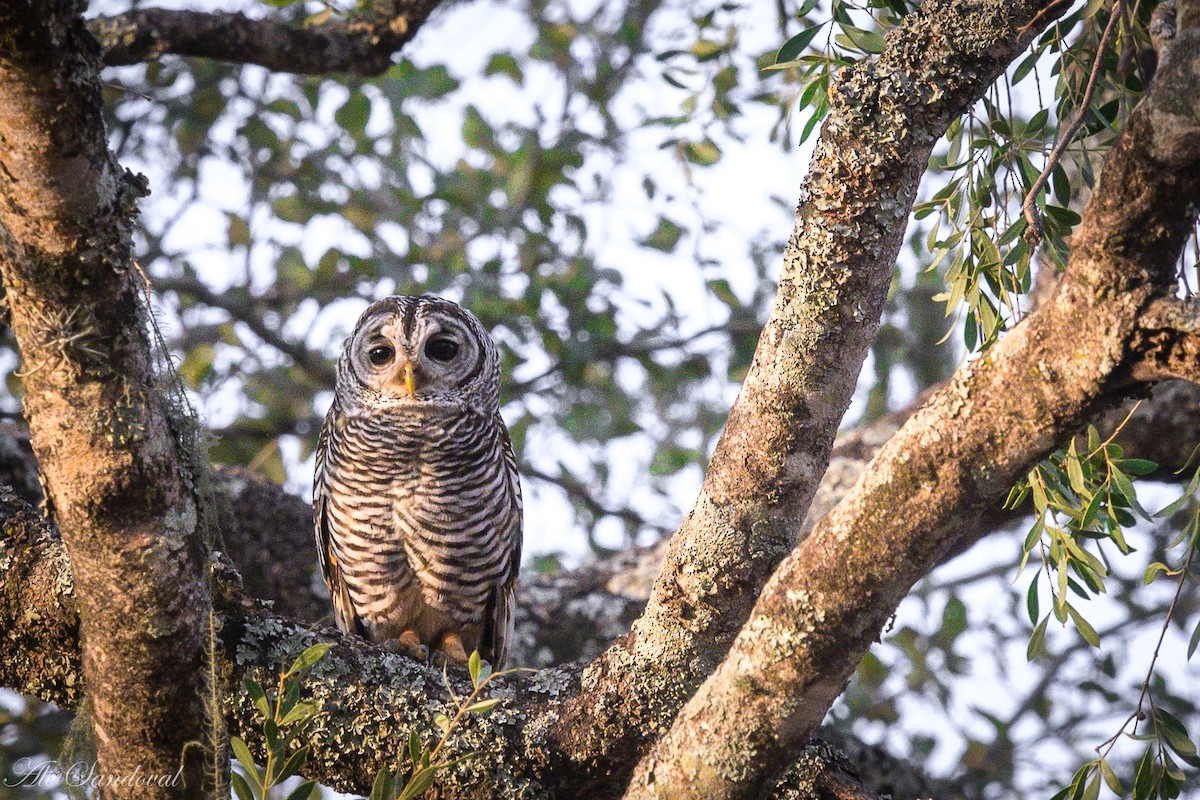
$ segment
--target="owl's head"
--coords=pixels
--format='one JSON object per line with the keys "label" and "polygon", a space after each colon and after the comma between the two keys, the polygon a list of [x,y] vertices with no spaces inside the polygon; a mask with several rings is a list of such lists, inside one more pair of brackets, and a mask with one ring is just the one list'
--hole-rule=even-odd
{"label": "owl's head", "polygon": [[392,296],[376,302],[364,311],[346,345],[338,365],[338,392],[350,388],[372,405],[420,405],[467,406],[482,414],[490,414],[498,410],[500,370],[497,348],[486,330],[472,313],[450,301],[430,295],[418,296]]}

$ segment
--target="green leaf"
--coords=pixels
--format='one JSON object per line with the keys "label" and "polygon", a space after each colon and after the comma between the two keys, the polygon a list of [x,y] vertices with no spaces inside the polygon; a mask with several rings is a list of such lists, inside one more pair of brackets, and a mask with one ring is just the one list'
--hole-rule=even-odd
{"label": "green leaf", "polygon": [[1104,759],[1100,759],[1099,764],[1101,773],[1105,782],[1111,791],[1120,796],[1124,794],[1122,785],[1120,781],[1110,765]]}
{"label": "green leaf", "polygon": [[433,724],[444,734],[449,730],[451,723],[450,719],[444,712],[436,712],[432,718]]}
{"label": "green leaf", "polygon": [[316,714],[318,710],[316,704],[307,701],[298,703],[286,714],[279,724],[281,727],[285,727],[306,721]]}
{"label": "green leaf", "polygon": [[297,774],[303,767],[310,749],[304,745],[292,753],[283,763],[278,772],[278,775],[274,777],[273,783],[279,783]]}
{"label": "green leaf", "polygon": [[1189,661],[1196,651],[1198,646],[1200,646],[1200,622],[1199,620],[1190,638],[1187,650],[1187,658]]}
{"label": "green leaf", "polygon": [[682,227],[666,217],[659,217],[655,230],[640,242],[645,246],[666,253],[673,252],[681,238],[684,232]]}
{"label": "green leaf", "polygon": [[1121,459],[1118,463],[1123,470],[1128,473],[1137,476],[1144,476],[1152,473],[1157,470],[1158,466],[1156,462],[1145,459]]}
{"label": "green leaf", "polygon": [[1084,495],[1087,490],[1087,483],[1084,476],[1079,458],[1075,451],[1075,444],[1072,439],[1069,449],[1066,461],[1069,480],[1071,487],[1077,494]]}
{"label": "green leaf", "polygon": [[1138,503],[1136,491],[1131,480],[1114,464],[1110,464],[1110,476],[1118,492],[1129,502],[1130,506],[1142,516],[1147,519],[1151,519],[1151,517]]}
{"label": "green leaf", "polygon": [[468,662],[468,671],[474,686],[478,688],[478,683],[481,664],[481,657],[478,650],[474,650],[469,657]]}
{"label": "green leaf", "polygon": [[476,702],[464,709],[468,713],[482,713],[490,710],[501,702],[501,698],[493,698]]}
{"label": "green leaf", "polygon": [[1030,638],[1027,648],[1026,656],[1028,661],[1032,661],[1044,651],[1044,642],[1047,625],[1050,618],[1048,615],[1038,624]]}
{"label": "green leaf", "polygon": [[235,771],[231,771],[230,776],[232,786],[239,800],[255,800],[255,796],[245,778],[239,773]]}
{"label": "green leaf", "polygon": [[285,678],[309,669],[324,657],[331,647],[329,643],[322,642],[311,646],[304,651],[296,660],[285,674]]}
{"label": "green leaf", "polygon": [[512,55],[505,53],[495,53],[489,59],[485,68],[484,76],[505,75],[518,84],[523,80],[523,73],[517,61]]}
{"label": "green leaf", "polygon": [[230,746],[238,762],[245,768],[252,771],[255,767],[254,759],[245,742],[240,737],[234,736],[230,738]]}
{"label": "green leaf", "polygon": [[335,122],[346,131],[357,138],[362,136],[370,116],[371,110],[370,100],[360,91],[351,91],[347,100],[334,114]]}
{"label": "green leaf", "polygon": [[263,791],[262,779],[255,765],[254,760],[245,742],[240,737],[234,736],[230,738],[230,746],[235,757],[244,771],[246,779],[257,795],[261,795]]}
{"label": "green leaf", "polygon": [[374,781],[372,787],[368,800],[390,800],[392,792],[392,772],[385,766],[378,771]]}
{"label": "green leaf", "polygon": [[1098,634],[1090,623],[1071,605],[1067,604],[1066,608],[1071,618],[1074,622],[1082,637],[1087,643],[1093,647],[1099,647],[1100,641]]}
{"label": "green leaf", "polygon": [[1155,710],[1155,716],[1159,733],[1165,738],[1168,745],[1182,758],[1188,759],[1197,756],[1197,747],[1189,737],[1185,726],[1173,715],[1158,706]]}
{"label": "green leaf", "polygon": [[727,50],[726,46],[714,41],[704,39],[700,39],[691,46],[690,52],[697,57],[698,62],[703,62],[712,60]]}
{"label": "green leaf", "polygon": [[1148,585],[1154,581],[1159,573],[1169,573],[1169,568],[1164,564],[1160,562],[1155,562],[1148,565],[1144,573],[1143,580],[1143,585]]}
{"label": "green leaf", "polygon": [[422,746],[420,738],[415,729],[411,729],[409,736],[409,755],[411,760],[414,765],[418,764],[420,761]]}
{"label": "green leaf", "polygon": [[264,718],[270,718],[272,714],[271,708],[265,692],[262,686],[257,682],[249,678],[245,678],[244,685],[248,695],[257,709]]}
{"label": "green leaf", "polygon": [[1031,582],[1027,594],[1026,602],[1027,610],[1031,624],[1036,624],[1039,614],[1038,579],[1036,575]]}
{"label": "green leaf", "polygon": [[710,166],[718,162],[721,157],[721,152],[715,143],[707,139],[700,142],[688,142],[682,150],[687,161],[702,166]]}
{"label": "green leaf", "polygon": [[820,30],[822,25],[815,25],[804,30],[787,40],[777,53],[775,60],[775,66],[795,60],[800,54],[804,52]]}
{"label": "green leaf", "polygon": [[313,795],[317,787],[315,782],[310,780],[305,780],[296,786],[287,796],[286,800],[309,800]]}
{"label": "green leaf", "polygon": [[1138,800],[1150,797],[1154,782],[1154,768],[1153,749],[1148,747],[1139,763],[1135,776],[1133,797]]}
{"label": "green leaf", "polygon": [[869,54],[881,54],[885,45],[885,39],[880,35],[872,31],[863,30],[849,25],[842,25],[842,31],[855,47]]}
{"label": "green leaf", "polygon": [[434,779],[439,768],[438,766],[429,766],[421,769],[416,772],[409,781],[397,800],[414,800],[422,794],[431,786]]}

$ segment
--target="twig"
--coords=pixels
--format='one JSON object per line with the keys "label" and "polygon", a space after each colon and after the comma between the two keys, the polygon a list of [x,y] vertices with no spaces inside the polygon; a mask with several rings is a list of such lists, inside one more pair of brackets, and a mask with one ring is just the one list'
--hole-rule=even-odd
{"label": "twig", "polygon": [[1083,98],[1070,124],[1060,131],[1059,139],[1047,160],[1044,168],[1027,193],[1023,205],[1023,213],[1030,226],[1026,236],[1028,241],[1035,246],[1044,239],[1044,227],[1039,213],[1036,207],[1036,200],[1054,168],[1082,125],[1095,90],[1099,71],[1111,37],[1121,16],[1116,10],[1123,0],[1116,0],[1098,48]]}

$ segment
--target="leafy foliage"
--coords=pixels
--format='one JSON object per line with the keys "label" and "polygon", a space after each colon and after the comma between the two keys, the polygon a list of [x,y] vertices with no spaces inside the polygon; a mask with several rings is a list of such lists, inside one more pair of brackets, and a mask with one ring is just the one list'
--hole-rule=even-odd
{"label": "leafy foliage", "polygon": [[[487,714],[501,704],[502,698],[481,698],[490,681],[524,670],[518,668],[493,673],[490,665],[482,660],[477,650],[468,659],[468,671],[473,691],[461,697],[456,694],[447,675],[443,673],[445,687],[456,705],[455,715],[451,717],[440,711],[433,715],[433,725],[440,733],[440,738],[430,747],[416,730],[410,730],[407,751],[400,755],[396,771],[385,767],[378,772],[368,800],[416,800],[432,786],[439,772],[477,757],[479,753],[469,752],[452,759],[439,758],[452,735],[468,715]],[[403,784],[398,783],[401,775],[408,775]]]}
{"label": "leafy foliage", "polygon": [[[261,684],[247,677],[244,682],[246,691],[260,715],[267,756],[263,768],[259,769],[246,742],[235,736],[230,738],[230,745],[240,771],[231,771],[232,787],[239,800],[269,800],[273,789],[300,772],[308,756],[309,746],[291,747],[320,710],[314,703],[300,700],[303,675],[325,656],[330,646],[325,642],[307,648],[286,671],[281,672],[273,699]],[[287,793],[286,800],[309,800],[318,789],[314,781],[302,780]]]}

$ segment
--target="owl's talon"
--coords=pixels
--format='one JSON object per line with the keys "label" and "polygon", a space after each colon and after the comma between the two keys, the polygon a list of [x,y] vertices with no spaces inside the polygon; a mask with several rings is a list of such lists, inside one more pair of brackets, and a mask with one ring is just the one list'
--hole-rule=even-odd
{"label": "owl's talon", "polygon": [[469,659],[461,639],[457,634],[451,633],[444,636],[438,648],[443,653],[451,660],[460,664],[466,664]]}
{"label": "owl's talon", "polygon": [[390,649],[408,656],[418,661],[427,662],[430,655],[430,649],[422,643],[417,633],[410,629],[403,632],[395,639],[385,642]]}

